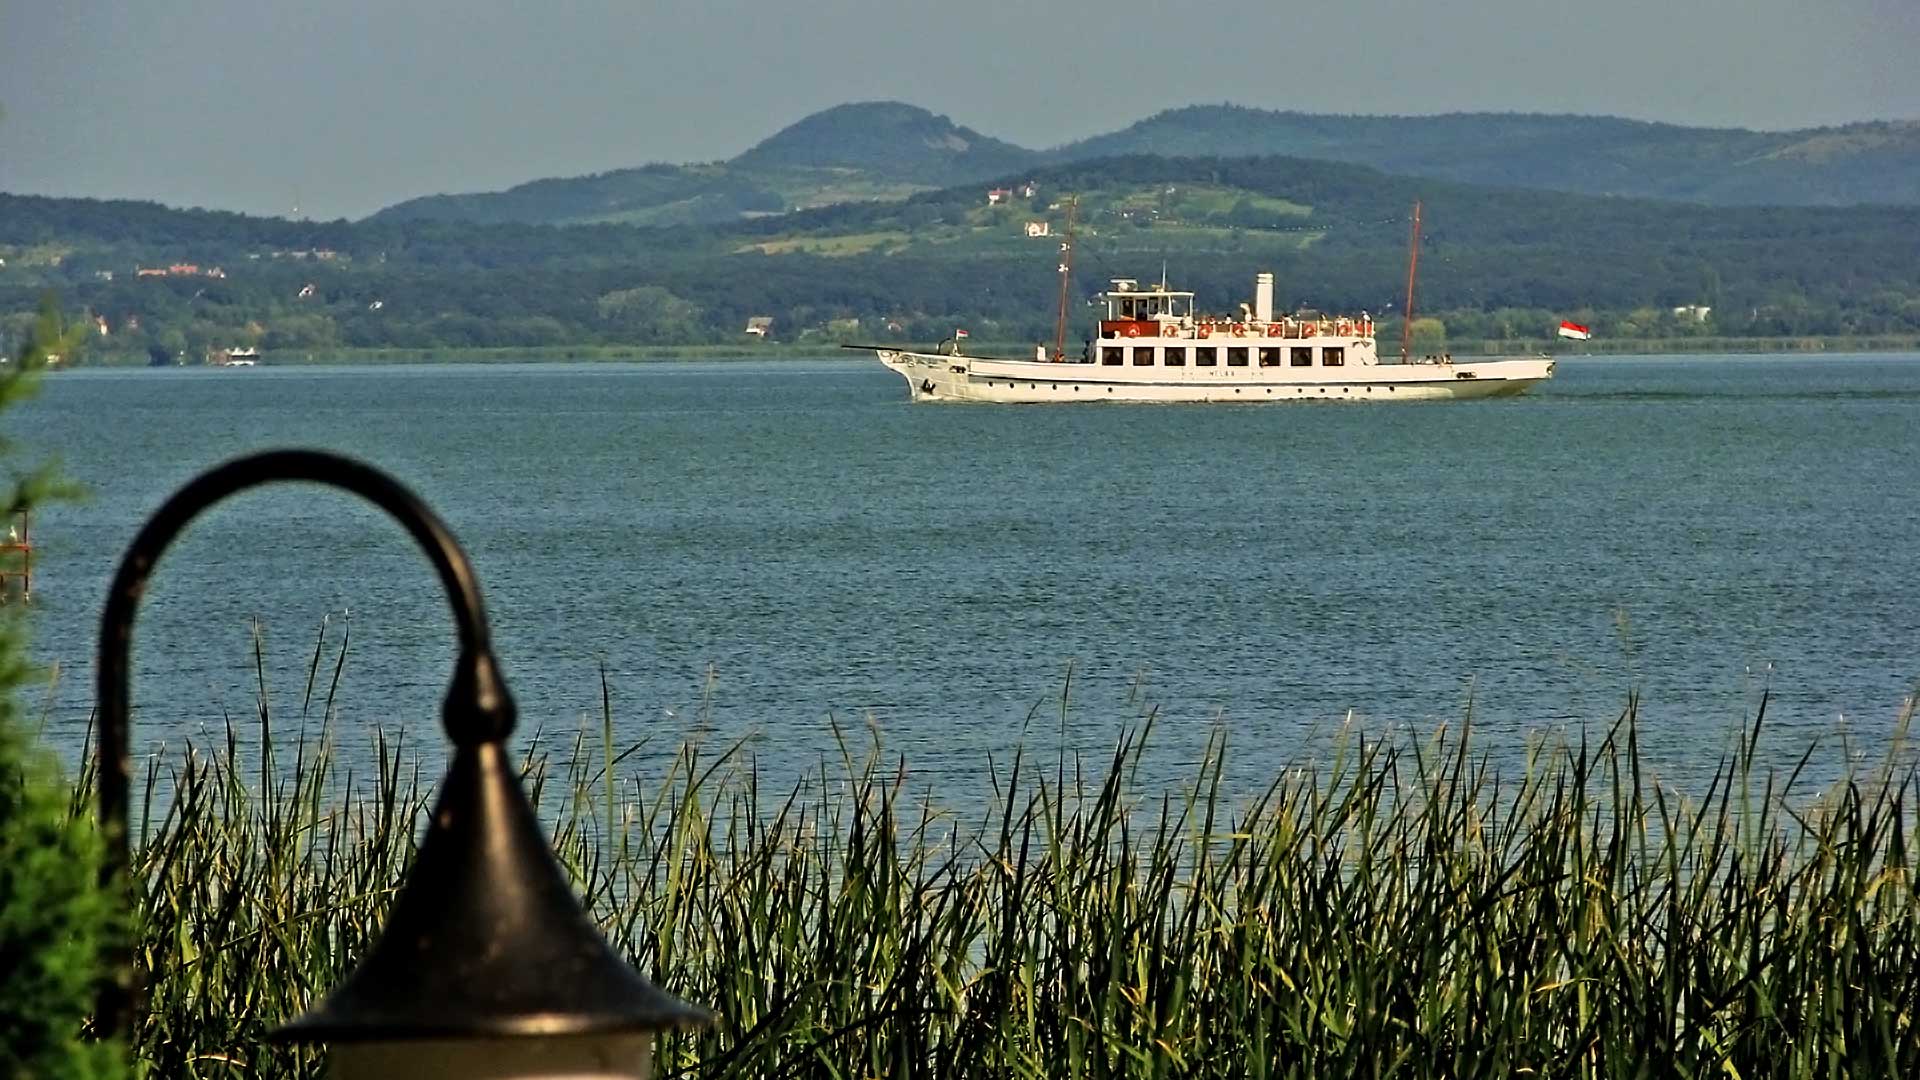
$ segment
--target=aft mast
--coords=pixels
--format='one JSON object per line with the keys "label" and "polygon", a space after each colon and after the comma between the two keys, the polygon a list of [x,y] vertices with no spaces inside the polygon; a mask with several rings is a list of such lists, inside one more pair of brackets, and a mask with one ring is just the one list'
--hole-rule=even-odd
{"label": "aft mast", "polygon": [[1065,359],[1064,346],[1070,283],[1074,251],[1074,224],[1078,196],[1074,196],[1068,203],[1065,237],[1061,245],[1062,259],[1058,265],[1059,291],[1055,346],[1052,358],[1056,363]]}
{"label": "aft mast", "polygon": [[1413,206],[1409,267],[1405,307],[1403,313],[1403,326],[1400,359],[1403,364],[1409,361],[1414,305],[1414,292],[1421,233],[1421,203],[1417,200]]}

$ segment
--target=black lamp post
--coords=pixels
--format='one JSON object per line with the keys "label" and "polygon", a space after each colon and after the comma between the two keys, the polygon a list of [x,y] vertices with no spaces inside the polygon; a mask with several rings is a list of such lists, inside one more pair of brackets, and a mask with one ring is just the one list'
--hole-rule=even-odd
{"label": "black lamp post", "polygon": [[[143,527],[119,565],[103,615],[98,665],[100,817],[109,856],[103,873],[117,889],[127,887],[129,663],[134,613],[159,556],[194,516],[233,493],[276,481],[304,481],[340,488],[364,497],[398,520],[424,549],[451,601],[460,647],[442,718],[455,749],[419,851],[382,934],[347,981],[316,1007],[271,1034],[277,1041],[330,1044],[335,1076],[514,1077],[643,1078],[649,1071],[653,1034],[666,1028],[705,1025],[710,1015],[659,990],[615,955],[582,908],[548,847],[511,766],[505,744],[517,715],[490,647],[490,635],[473,567],[445,525],[415,495],[379,470],[335,454],[277,450],[238,459],[199,476],[168,500]],[[117,943],[95,1022],[103,1035],[113,1035],[129,1023],[136,989],[130,942]]]}

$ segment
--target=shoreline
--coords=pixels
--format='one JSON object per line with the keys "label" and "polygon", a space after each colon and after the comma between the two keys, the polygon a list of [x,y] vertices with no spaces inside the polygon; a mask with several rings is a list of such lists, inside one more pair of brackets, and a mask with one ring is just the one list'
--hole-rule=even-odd
{"label": "shoreline", "polygon": [[[673,362],[822,359],[830,357],[865,358],[862,351],[843,352],[838,342],[684,345],[583,345],[528,347],[429,348],[349,348],[326,350],[262,350],[262,366],[348,366],[516,363]],[[1555,343],[1544,339],[1521,341],[1469,340],[1419,348],[1416,352],[1443,351],[1462,357],[1550,354],[1560,358],[1630,355],[1791,354],[1920,352],[1920,334],[1814,337],[1740,337],[1632,339]],[[1032,344],[1024,342],[979,342],[968,350],[972,356],[1015,356],[1031,354]],[[77,367],[151,367],[143,354],[90,355]],[[900,343],[901,348],[933,349],[924,343]],[[1579,345],[1578,352],[1555,345]],[[200,367],[204,364],[181,364],[176,367]]]}

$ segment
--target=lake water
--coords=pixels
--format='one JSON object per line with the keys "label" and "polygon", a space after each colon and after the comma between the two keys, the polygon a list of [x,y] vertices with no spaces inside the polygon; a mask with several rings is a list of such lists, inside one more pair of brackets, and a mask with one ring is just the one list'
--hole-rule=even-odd
{"label": "lake water", "polygon": [[[66,372],[5,423],[27,450],[51,452],[92,495],[36,517],[35,650],[59,672],[42,705],[52,737],[71,752],[87,723],[96,622],[111,570],[143,518],[195,472],[250,449],[303,445],[346,451],[391,471],[435,505],[475,557],[525,730],[569,734],[600,714],[599,665],[607,666],[619,733],[664,751],[685,738],[746,739],[764,772],[781,780],[837,754],[829,716],[864,740],[871,731],[948,801],[978,798],[989,752],[1078,748],[1100,761],[1118,729],[1158,709],[1147,782],[1177,784],[1213,733],[1225,732],[1233,783],[1253,786],[1320,745],[1350,715],[1373,731],[1457,724],[1470,710],[1493,753],[1517,761],[1529,735],[1608,725],[1637,688],[1649,753],[1675,773],[1710,764],[1771,684],[1774,753],[1789,758],[1818,736],[1871,757],[1882,750],[1920,661],[1920,356],[1564,359],[1554,381],[1517,400],[1389,407],[910,407],[901,380],[870,361]],[[136,742],[171,745],[253,712],[250,616],[267,625],[267,676],[284,723],[299,715],[309,653],[323,617],[353,633],[337,721],[344,743],[375,723],[410,728],[432,747],[453,636],[433,575],[400,531],[342,494],[285,485],[239,497],[206,516],[162,563],[137,628]]]}

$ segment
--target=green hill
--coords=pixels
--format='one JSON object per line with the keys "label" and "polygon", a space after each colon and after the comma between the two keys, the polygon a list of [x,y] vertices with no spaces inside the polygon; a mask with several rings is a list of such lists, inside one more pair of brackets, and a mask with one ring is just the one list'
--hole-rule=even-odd
{"label": "green hill", "polygon": [[724,163],[679,166],[659,164],[577,178],[533,181],[502,192],[422,197],[382,210],[367,220],[377,222],[440,221],[485,224],[625,224],[653,226],[717,224],[843,202],[898,199],[925,189],[926,185],[893,180],[848,167],[767,166],[751,168]]}
{"label": "green hill", "polygon": [[730,164],[743,169],[778,167],[851,168],[875,176],[940,187],[963,181],[988,179],[1035,165],[1039,154],[980,134],[921,108],[896,102],[868,102],[838,106],[810,115],[739,155]]}
{"label": "green hill", "polygon": [[429,196],[400,203],[373,216],[376,221],[462,221],[482,224],[560,222],[625,221],[641,224],[707,223],[733,220],[757,212],[781,212],[790,208],[776,192],[722,166],[685,166],[657,164],[576,178],[536,180],[498,193]]}
{"label": "green hill", "polygon": [[1172,158],[1136,156],[1066,163],[1035,172],[1039,195],[1010,205],[985,206],[977,185],[918,195],[900,204],[844,205],[729,227],[715,234],[747,239],[738,251],[872,257],[1007,260],[1014,273],[1051,270],[1052,243],[1025,237],[1026,221],[1044,220],[1055,235],[1064,227],[1063,193],[1079,193],[1080,274],[1090,289],[1109,276],[1154,277],[1164,263],[1176,278],[1219,300],[1240,295],[1256,269],[1273,269],[1297,303],[1378,310],[1394,301],[1403,280],[1410,204],[1426,203],[1422,292],[1438,307],[1485,310],[1502,306],[1622,310],[1739,303],[1759,323],[1768,309],[1801,311],[1794,296],[1839,306],[1874,306],[1898,320],[1920,319],[1920,276],[1920,252],[1909,240],[1920,225],[1920,207],[1704,207],[1685,203],[1488,187],[1386,174],[1367,167],[1292,158]]}
{"label": "green hill", "polygon": [[714,224],[836,203],[892,199],[965,180],[992,177],[1036,163],[1038,154],[985,136],[917,107],[893,103],[862,103],[836,107],[808,116],[727,162],[693,165],[657,164],[576,178],[536,180],[501,192],[429,196],[406,201],[374,214],[372,220],[550,224],[621,223],[643,225]]}
{"label": "green hill", "polygon": [[1269,111],[1223,105],[1190,107],[1163,112],[1124,129],[1050,151],[1056,161],[1138,154],[1224,157],[1278,155],[1352,162],[1391,172],[1472,183],[1606,195],[1676,199],[1718,205],[1920,204],[1920,122],[1882,122],[1788,132],[1690,128],[1602,117],[1523,114],[1456,114],[1428,117],[1335,116]]}

